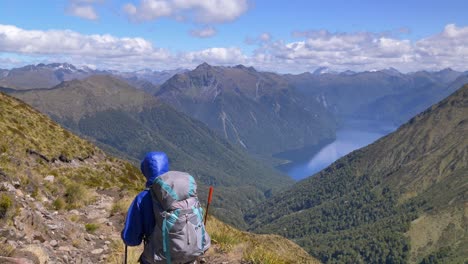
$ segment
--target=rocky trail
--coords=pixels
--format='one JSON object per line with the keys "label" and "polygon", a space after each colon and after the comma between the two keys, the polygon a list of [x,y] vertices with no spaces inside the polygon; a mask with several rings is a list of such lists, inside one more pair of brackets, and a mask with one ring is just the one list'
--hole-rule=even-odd
{"label": "rocky trail", "polygon": [[101,193],[97,195],[94,202],[82,208],[68,211],[64,210],[57,211],[44,206],[50,202],[46,197],[39,201],[22,191],[18,185],[3,182],[0,188],[13,196],[18,210],[11,223],[0,230],[0,243],[8,245],[3,250],[14,250],[12,257],[0,257],[0,263],[106,263],[109,256],[119,243],[120,237],[119,232],[122,226],[123,214],[111,215],[112,206],[117,198]]}

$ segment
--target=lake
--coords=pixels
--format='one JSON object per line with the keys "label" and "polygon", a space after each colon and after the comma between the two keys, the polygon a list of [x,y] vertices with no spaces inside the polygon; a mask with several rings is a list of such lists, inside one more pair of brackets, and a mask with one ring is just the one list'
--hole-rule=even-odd
{"label": "lake", "polygon": [[337,131],[336,136],[336,140],[326,145],[317,151],[317,150],[310,154],[311,156],[304,163],[304,158],[300,161],[294,161],[278,167],[276,167],[296,180],[300,180],[304,178],[308,177],[325,168],[341,157],[355,150],[366,146],[380,138],[394,131],[397,127],[390,124],[376,121],[362,120],[350,120],[345,122]]}

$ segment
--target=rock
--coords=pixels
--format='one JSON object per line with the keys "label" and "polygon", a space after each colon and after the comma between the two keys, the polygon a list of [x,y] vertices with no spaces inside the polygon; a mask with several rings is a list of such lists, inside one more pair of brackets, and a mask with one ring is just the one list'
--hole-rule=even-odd
{"label": "rock", "polygon": [[32,263],[43,264],[48,263],[49,259],[49,256],[47,252],[42,246],[36,245],[28,245],[26,247],[16,251],[13,257],[18,258],[24,258],[32,261]]}
{"label": "rock", "polygon": [[110,248],[106,245],[104,245],[103,248],[104,251],[106,251]]}
{"label": "rock", "polygon": [[98,239],[97,238],[97,237],[91,234],[87,234],[87,236],[85,236],[85,240],[89,241],[94,240]]}
{"label": "rock", "polygon": [[66,252],[70,251],[70,247],[68,246],[60,246],[58,249],[58,251],[68,251]]}
{"label": "rock", "polygon": [[58,242],[56,240],[52,240],[51,242],[50,240],[50,245],[53,247],[57,247],[58,246]]}
{"label": "rock", "polygon": [[102,218],[103,216],[107,216],[108,214],[106,210],[89,210],[91,211],[86,211],[85,214],[86,214],[88,219],[95,219],[99,218],[100,219],[104,219],[104,222],[101,223],[103,223],[107,220],[106,218]]}
{"label": "rock", "polygon": [[23,221],[20,220],[19,217],[15,217],[13,223],[17,230],[18,229],[19,231],[23,231],[24,229],[24,225]]}
{"label": "rock", "polygon": [[69,213],[75,215],[80,215],[80,212],[78,210],[74,209],[72,210],[70,210]]}
{"label": "rock", "polygon": [[14,187],[14,188],[18,189],[21,185],[20,181],[13,181],[12,183]]}
{"label": "rock", "polygon": [[44,181],[52,183],[54,182],[55,178],[53,175],[49,175],[45,177],[44,180]]}
{"label": "rock", "polygon": [[109,226],[113,226],[113,223],[111,222],[107,222],[106,225]]}
{"label": "rock", "polygon": [[100,248],[96,249],[95,249],[91,251],[92,252],[90,253],[95,255],[103,253],[104,249]]}
{"label": "rock", "polygon": [[108,241],[103,242],[107,245],[111,244],[111,242],[107,240]]}
{"label": "rock", "polygon": [[2,182],[0,186],[0,190],[4,190],[10,192],[15,192],[16,190],[16,188],[11,184],[7,182]]}
{"label": "rock", "polygon": [[18,246],[18,242],[10,240],[8,240],[7,243],[14,248],[17,248]]}
{"label": "rock", "polygon": [[104,240],[105,237],[102,235],[100,235],[99,238],[100,240]]}
{"label": "rock", "polygon": [[46,240],[43,236],[43,235],[39,233],[35,233],[33,236],[33,240],[37,240],[41,242],[39,243],[42,243]]}
{"label": "rock", "polygon": [[56,225],[51,224],[47,225],[49,227],[49,229],[54,230],[55,230],[59,227]]}
{"label": "rock", "polygon": [[103,224],[107,222],[107,219],[105,218],[97,218],[99,219],[95,219],[94,222],[99,224]]}
{"label": "rock", "polygon": [[22,191],[18,189],[16,191],[16,196],[21,197],[25,196],[24,195]]}
{"label": "rock", "polygon": [[35,263],[31,260],[24,258],[18,258],[6,257],[0,256],[0,263],[7,264],[33,264]]}

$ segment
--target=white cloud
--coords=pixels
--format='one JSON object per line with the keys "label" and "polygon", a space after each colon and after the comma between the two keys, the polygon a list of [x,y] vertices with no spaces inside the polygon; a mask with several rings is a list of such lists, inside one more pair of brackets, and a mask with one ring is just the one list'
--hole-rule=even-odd
{"label": "white cloud", "polygon": [[[270,35],[258,35],[253,43],[258,47],[251,53],[245,53],[240,47],[212,47],[201,50],[188,50],[175,53],[153,45],[151,41],[141,38],[116,37],[108,34],[98,35],[88,35],[69,30],[28,30],[9,25],[0,25],[0,66],[4,67],[19,63],[13,59],[20,59],[21,63],[67,61],[78,65],[93,64],[99,68],[127,70],[149,68],[161,70],[181,67],[192,68],[203,62],[207,62],[214,65],[230,65],[243,64],[263,70],[283,72],[297,72],[312,71],[321,65],[337,71],[352,70],[359,71],[394,67],[403,72],[421,70],[436,70],[447,67],[465,71],[468,67],[468,27],[458,27],[452,24],[447,25],[441,32],[423,39],[415,40],[404,39],[387,35],[368,32],[346,33],[331,33],[327,31],[296,32],[294,36],[300,39],[292,42],[272,39]],[[206,33],[199,32],[207,35],[211,34],[208,26]]]}
{"label": "white cloud", "polygon": [[267,32],[265,32],[253,38],[251,37],[246,37],[244,41],[247,45],[264,45],[269,43],[273,38],[271,34]]}
{"label": "white cloud", "polygon": [[123,10],[132,21],[141,22],[155,20],[162,17],[170,17],[179,20],[187,20],[199,23],[209,24],[214,23],[220,23],[232,21],[236,19],[246,12],[249,8],[247,0],[141,0],[138,6],[128,2],[124,5]]}
{"label": "white cloud", "polygon": [[212,27],[204,27],[204,28],[192,30],[190,32],[191,35],[196,37],[203,38],[208,38],[213,36],[218,32]]}
{"label": "white cloud", "polygon": [[267,46],[263,46],[256,51],[257,54],[269,54],[275,60],[277,65],[289,66],[291,61],[302,64],[302,70],[310,70],[319,66],[326,66],[336,70],[367,70],[394,67],[404,71],[412,71],[422,69],[439,69],[443,67],[451,67],[466,71],[468,55],[468,27],[460,27],[450,24],[440,33],[427,38],[415,41],[393,37],[383,33],[362,32],[352,33],[331,33],[325,30],[302,32],[294,32],[293,36],[303,40],[287,43],[278,41]]}
{"label": "white cloud", "polygon": [[122,57],[135,56],[149,54],[164,53],[162,50],[154,48],[150,42],[141,38],[118,38],[108,34],[100,35],[85,35],[69,30],[50,30],[46,31],[36,30],[27,30],[9,25],[0,25],[0,51],[28,54],[59,54],[78,55],[102,57]]}
{"label": "white cloud", "polygon": [[89,5],[73,5],[69,7],[69,10],[70,14],[75,16],[90,20],[97,20],[98,18],[98,16],[95,11],[93,6]]}
{"label": "white cloud", "polygon": [[102,0],[69,0],[68,6],[67,10],[68,14],[82,18],[90,20],[97,20],[99,17],[93,5],[93,4],[102,2]]}
{"label": "white cloud", "polygon": [[239,48],[235,47],[231,47],[227,48],[212,48],[206,49],[199,51],[189,52],[181,54],[181,58],[190,64],[195,65],[200,63],[205,62],[216,65],[230,65],[246,63],[248,62],[248,58]]}
{"label": "white cloud", "polygon": [[264,32],[266,33],[262,33],[259,37],[260,40],[264,42],[266,42],[270,41],[272,37],[271,34]]}

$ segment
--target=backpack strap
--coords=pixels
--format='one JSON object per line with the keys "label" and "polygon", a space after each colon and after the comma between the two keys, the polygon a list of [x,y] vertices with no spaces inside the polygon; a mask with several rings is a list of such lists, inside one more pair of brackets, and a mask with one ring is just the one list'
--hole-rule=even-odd
{"label": "backpack strap", "polygon": [[171,264],[171,256],[169,246],[170,241],[169,238],[169,232],[178,219],[180,214],[182,210],[178,209],[175,210],[171,213],[166,211],[161,212],[162,217],[163,217],[162,229],[163,251],[165,253],[166,259],[167,264]]}
{"label": "backpack strap", "polygon": [[162,228],[162,237],[163,247],[163,251],[166,257],[166,260],[167,264],[171,264],[171,256],[170,252],[168,248],[169,241],[168,240],[168,234],[167,223],[167,219],[165,215],[164,215],[163,219]]}
{"label": "backpack strap", "polygon": [[205,228],[203,224],[202,212],[201,214],[200,209],[202,207],[198,207],[192,206],[192,211],[197,215],[199,220],[201,224],[202,234],[202,245],[201,249],[203,250],[205,246],[206,241],[205,240]]}

